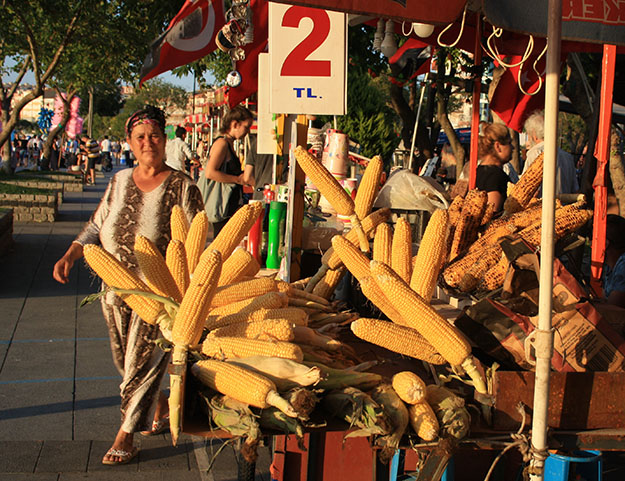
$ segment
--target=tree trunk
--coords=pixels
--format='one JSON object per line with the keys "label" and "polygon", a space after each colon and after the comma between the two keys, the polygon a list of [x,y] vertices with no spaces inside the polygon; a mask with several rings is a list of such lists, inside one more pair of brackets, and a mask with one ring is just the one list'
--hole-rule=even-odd
{"label": "tree trunk", "polygon": [[437,119],[448,138],[451,147],[454,153],[456,160],[456,169],[457,175],[460,175],[464,166],[465,158],[466,153],[457,136],[454,128],[449,119],[447,112],[447,98],[445,90],[444,76],[445,72],[445,57],[440,51],[437,60],[436,94],[437,110]]}
{"label": "tree trunk", "polygon": [[59,125],[49,132],[48,137],[44,145],[42,156],[43,158],[48,159],[49,162],[52,143],[56,140],[57,136],[63,131],[69,120],[70,116],[70,107],[71,101],[76,94],[76,91],[68,91],[65,98],[57,88],[57,96],[60,98],[64,105],[63,112]]}

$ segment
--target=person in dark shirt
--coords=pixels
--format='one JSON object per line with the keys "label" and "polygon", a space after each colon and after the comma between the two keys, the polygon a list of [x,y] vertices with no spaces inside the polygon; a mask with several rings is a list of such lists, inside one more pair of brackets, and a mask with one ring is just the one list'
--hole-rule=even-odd
{"label": "person in dark shirt", "polygon": [[479,138],[479,148],[478,152],[480,163],[476,172],[476,188],[488,192],[488,202],[493,204],[495,208],[495,213],[501,211],[507,195],[507,185],[510,180],[508,176],[503,170],[503,166],[510,161],[512,153],[512,139],[506,126],[502,124],[485,124],[482,133]]}

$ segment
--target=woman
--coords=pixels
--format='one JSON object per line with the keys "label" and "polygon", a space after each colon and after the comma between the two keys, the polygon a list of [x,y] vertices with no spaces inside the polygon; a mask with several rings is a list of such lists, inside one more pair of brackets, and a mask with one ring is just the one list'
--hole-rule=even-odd
{"label": "woman", "polygon": [[[163,254],[171,238],[169,222],[172,208],[176,204],[182,207],[189,220],[203,208],[200,192],[187,176],[168,167],[164,162],[165,142],[165,113],[154,107],[148,106],[129,117],[126,126],[127,140],[138,161],[135,169],[123,169],[113,177],[101,201],[89,221],[64,255],[54,266],[53,277],[61,283],[67,283],[72,265],[83,256],[83,245],[96,242],[114,255],[130,269],[139,272],[134,252],[135,237],[140,234],[151,239]],[[168,412],[166,398],[158,391],[168,363],[168,355],[152,342],[160,336],[158,327],[144,322],[113,292],[102,297],[102,309],[108,326],[114,362],[123,378],[120,386],[122,423],[112,447],[103,458],[103,464],[115,465],[129,462],[139,452],[133,445],[133,433],[142,430],[147,434],[157,434],[167,427]]]}
{"label": "woman", "polygon": [[[248,133],[253,121],[253,115],[248,109],[242,106],[236,106],[224,116],[220,130],[221,135],[212,144],[204,171],[206,179],[221,183],[229,184],[233,186],[225,202],[225,210],[220,220],[212,223],[214,238],[239,207],[242,199],[242,185],[251,185],[251,177],[252,167],[247,165],[244,173],[241,168],[241,163],[234,149],[234,141],[243,139]],[[216,206],[206,205],[207,212]]]}
{"label": "woman", "polygon": [[478,155],[480,159],[476,174],[476,188],[488,192],[488,203],[494,204],[495,212],[500,212],[507,195],[507,185],[510,180],[507,174],[503,171],[503,166],[510,161],[512,153],[512,139],[506,126],[502,124],[485,124],[482,133],[479,138]]}

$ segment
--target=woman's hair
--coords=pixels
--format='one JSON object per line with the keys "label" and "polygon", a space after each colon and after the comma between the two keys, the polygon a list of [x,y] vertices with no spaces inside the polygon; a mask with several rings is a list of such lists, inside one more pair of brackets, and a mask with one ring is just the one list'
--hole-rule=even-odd
{"label": "woman's hair", "polygon": [[166,121],[164,111],[151,105],[146,105],[146,106],[132,114],[127,120],[125,128],[127,137],[130,137],[131,133],[135,126],[146,123],[157,126],[163,135],[165,134],[165,129]]}
{"label": "woman's hair", "polygon": [[250,110],[241,105],[237,105],[225,114],[222,120],[221,126],[219,130],[221,134],[226,134],[230,130],[232,122],[236,121],[239,122],[243,122],[254,118]]}
{"label": "woman's hair", "polygon": [[483,123],[480,136],[479,135],[478,156],[481,158],[485,156],[494,154],[494,146],[495,142],[507,145],[511,143],[512,140],[507,127],[503,124]]}

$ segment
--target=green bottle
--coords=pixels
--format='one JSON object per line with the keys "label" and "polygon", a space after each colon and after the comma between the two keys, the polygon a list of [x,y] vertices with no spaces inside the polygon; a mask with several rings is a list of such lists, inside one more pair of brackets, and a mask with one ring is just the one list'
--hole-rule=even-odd
{"label": "green bottle", "polygon": [[285,226],[287,204],[283,202],[272,201],[270,205],[268,235],[268,246],[266,264],[267,269],[279,269],[281,260],[280,248]]}

